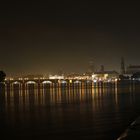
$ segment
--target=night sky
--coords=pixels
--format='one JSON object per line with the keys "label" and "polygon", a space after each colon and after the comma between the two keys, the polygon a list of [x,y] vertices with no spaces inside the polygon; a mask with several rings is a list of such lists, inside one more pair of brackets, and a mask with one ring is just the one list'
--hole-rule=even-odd
{"label": "night sky", "polygon": [[6,1],[0,5],[0,69],[5,71],[9,75],[38,74],[45,74],[56,73],[61,70],[65,72],[85,72],[88,68],[88,63],[92,58],[97,70],[99,69],[100,65],[104,65],[106,70],[117,70],[119,73],[120,67],[120,61],[122,56],[124,57],[127,65],[132,64],[140,64],[140,9],[140,5],[134,1],[96,1],[82,0],[78,1],[70,0],[53,0],[47,1],[12,1],[11,2]]}

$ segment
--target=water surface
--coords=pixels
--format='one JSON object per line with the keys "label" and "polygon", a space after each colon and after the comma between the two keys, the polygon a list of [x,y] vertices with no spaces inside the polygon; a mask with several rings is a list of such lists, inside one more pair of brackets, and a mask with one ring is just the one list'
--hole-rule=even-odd
{"label": "water surface", "polygon": [[97,87],[90,86],[86,88],[80,87],[64,87],[48,88],[50,87],[37,88],[33,85],[29,85],[27,89],[22,89],[16,84],[12,89],[8,88],[5,89],[1,88],[0,95],[0,127],[2,136],[6,139],[10,138],[19,139],[45,139],[49,140],[54,139],[77,139],[108,140],[115,140],[129,125],[134,119],[140,115],[140,90],[139,85],[125,85],[121,86]]}

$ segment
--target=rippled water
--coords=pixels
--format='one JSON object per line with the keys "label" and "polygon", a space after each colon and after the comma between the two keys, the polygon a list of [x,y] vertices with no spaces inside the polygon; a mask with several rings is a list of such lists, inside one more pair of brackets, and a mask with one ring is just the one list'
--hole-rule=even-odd
{"label": "rippled water", "polygon": [[134,119],[140,115],[140,84],[136,85],[128,85],[122,86],[96,87],[90,86],[86,88],[80,87],[64,87],[50,88],[46,87],[37,89],[32,84],[25,90],[19,88],[17,85],[12,88],[14,89],[6,88],[1,88],[0,95],[0,123],[1,135],[5,137],[5,139],[11,138],[18,139],[45,139],[49,140],[54,139],[77,139],[108,140],[115,140],[126,128]]}

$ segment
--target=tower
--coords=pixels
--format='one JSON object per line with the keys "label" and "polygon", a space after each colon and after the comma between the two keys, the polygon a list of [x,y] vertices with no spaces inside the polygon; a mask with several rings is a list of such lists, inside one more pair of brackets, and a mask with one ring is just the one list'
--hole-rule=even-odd
{"label": "tower", "polygon": [[99,71],[104,72],[104,65],[101,65],[101,70]]}
{"label": "tower", "polygon": [[122,75],[125,74],[125,67],[124,58],[122,56],[121,61],[121,73]]}
{"label": "tower", "polygon": [[88,72],[91,73],[93,73],[95,71],[94,66],[94,64],[92,58],[89,62]]}

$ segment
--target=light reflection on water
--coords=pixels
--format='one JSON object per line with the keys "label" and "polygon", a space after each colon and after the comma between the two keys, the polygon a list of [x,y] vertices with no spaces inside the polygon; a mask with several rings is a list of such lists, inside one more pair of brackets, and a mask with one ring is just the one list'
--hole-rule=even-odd
{"label": "light reflection on water", "polygon": [[118,137],[121,132],[130,124],[133,119],[139,115],[140,111],[140,92],[139,85],[135,86],[129,86],[119,87],[115,86],[109,87],[103,87],[101,88],[90,86],[87,88],[79,87],[64,87],[50,88],[46,87],[42,88],[35,88],[33,84],[27,87],[29,88],[24,90],[17,85],[16,85],[11,89],[6,88],[5,92],[1,92],[1,121],[5,128],[4,131],[12,137],[17,138],[29,139],[41,137],[59,139],[66,139],[67,137],[72,138],[95,139],[105,139],[112,140]]}
{"label": "light reflection on water", "polygon": [[15,86],[12,90],[10,89],[5,91],[5,103],[7,107],[10,106],[12,106],[13,107],[18,105],[20,109],[25,108],[29,108],[31,104],[34,106],[39,106],[39,105],[43,106],[48,105],[67,104],[78,103],[89,102],[93,104],[98,107],[96,109],[100,108],[99,107],[103,102],[103,98],[104,98],[112,93],[111,98],[112,101],[117,105],[118,100],[117,93],[117,88],[93,88],[95,87],[87,88],[68,88],[64,87],[58,88],[43,88],[37,89],[32,86],[29,86],[28,89],[24,90],[20,89],[19,87]]}

